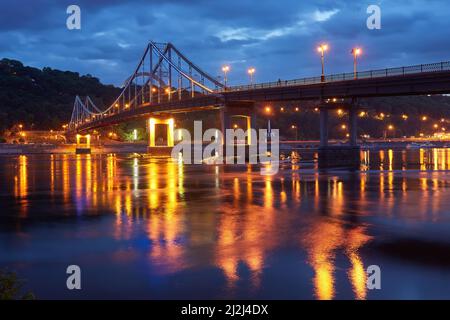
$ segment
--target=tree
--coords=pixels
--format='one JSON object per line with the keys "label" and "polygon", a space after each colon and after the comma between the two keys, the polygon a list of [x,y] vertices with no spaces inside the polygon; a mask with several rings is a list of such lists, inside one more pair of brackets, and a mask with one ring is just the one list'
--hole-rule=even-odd
{"label": "tree", "polygon": [[18,279],[16,273],[5,270],[0,270],[0,300],[15,300],[19,299],[26,300],[34,299],[34,295],[30,292],[28,292],[22,295],[21,293],[23,284],[22,280]]}

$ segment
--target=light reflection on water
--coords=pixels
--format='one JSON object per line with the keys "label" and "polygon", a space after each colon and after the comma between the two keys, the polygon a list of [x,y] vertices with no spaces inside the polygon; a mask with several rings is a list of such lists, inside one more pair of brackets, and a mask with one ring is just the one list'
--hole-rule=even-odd
{"label": "light reflection on water", "polygon": [[[443,283],[450,283],[450,260],[439,256],[450,248],[449,225],[450,199],[446,196],[449,183],[450,153],[448,149],[415,150],[365,150],[361,152],[361,171],[354,172],[334,170],[319,172],[311,162],[283,166],[276,176],[261,176],[257,166],[188,166],[165,160],[158,160],[139,155],[61,155],[5,157],[0,158],[0,195],[4,208],[0,215],[0,264],[18,271],[38,297],[185,298],[292,298],[296,299],[445,298],[450,298],[449,286],[442,288]],[[65,265],[78,263],[86,273],[86,289],[76,295],[65,290]],[[367,291],[365,269],[373,263],[382,267],[383,291]],[[402,289],[407,280],[409,290]]]}

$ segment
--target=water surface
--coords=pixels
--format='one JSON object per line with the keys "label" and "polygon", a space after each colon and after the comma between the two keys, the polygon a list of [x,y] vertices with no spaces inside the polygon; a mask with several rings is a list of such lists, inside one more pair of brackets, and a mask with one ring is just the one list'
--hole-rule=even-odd
{"label": "water surface", "polygon": [[[362,165],[359,171],[338,170],[318,171],[315,163],[285,164],[275,176],[261,176],[257,166],[187,165],[135,155],[64,155],[0,156],[0,266],[16,271],[38,298],[208,299],[213,298],[310,299],[407,299],[450,298],[450,170],[450,149],[430,149],[426,150],[369,150],[361,153]],[[66,290],[66,267],[72,264],[80,265],[82,272],[82,291]],[[369,265],[380,265],[382,276],[382,290],[367,290],[365,271]]]}

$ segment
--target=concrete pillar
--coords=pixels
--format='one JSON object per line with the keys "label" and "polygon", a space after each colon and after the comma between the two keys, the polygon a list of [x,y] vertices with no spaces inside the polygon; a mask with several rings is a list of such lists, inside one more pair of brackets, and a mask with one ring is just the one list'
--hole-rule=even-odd
{"label": "concrete pillar", "polygon": [[350,145],[352,146],[356,146],[357,144],[357,111],[355,106],[351,106],[349,112],[349,127],[350,141]]}
{"label": "concrete pillar", "polygon": [[320,147],[326,147],[328,144],[328,110],[323,108],[321,109],[320,110]]}
{"label": "concrete pillar", "polygon": [[91,145],[90,147],[91,141],[91,135],[89,134],[83,135],[77,134],[76,137],[76,146],[75,153],[78,154],[90,154],[91,152]]}
{"label": "concrete pillar", "polygon": [[231,129],[231,118],[228,112],[227,112],[223,109],[221,109],[220,112],[220,128],[225,140],[226,129]]}
{"label": "concrete pillar", "polygon": [[248,142],[247,142],[249,145],[253,143],[256,143],[256,141],[252,141],[251,138],[251,129],[257,130],[256,129],[256,120],[255,116],[249,115],[247,117],[246,115],[247,125],[247,129],[249,133]]}

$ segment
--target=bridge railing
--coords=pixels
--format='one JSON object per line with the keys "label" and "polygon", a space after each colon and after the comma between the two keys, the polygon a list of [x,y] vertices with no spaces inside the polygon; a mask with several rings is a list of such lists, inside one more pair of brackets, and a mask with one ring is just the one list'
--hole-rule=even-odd
{"label": "bridge railing", "polygon": [[[450,71],[450,61],[442,62],[429,64],[425,64],[403,67],[391,68],[374,70],[359,72],[356,73],[356,78],[354,72],[329,75],[325,76],[325,82],[334,82],[350,80],[367,79],[378,78],[416,74],[446,71]],[[322,83],[321,76],[317,77],[313,77],[290,80],[279,80],[274,82],[270,82],[251,85],[232,86],[226,88],[226,91],[242,91],[246,90],[270,88],[285,86],[291,86],[306,85]]]}

